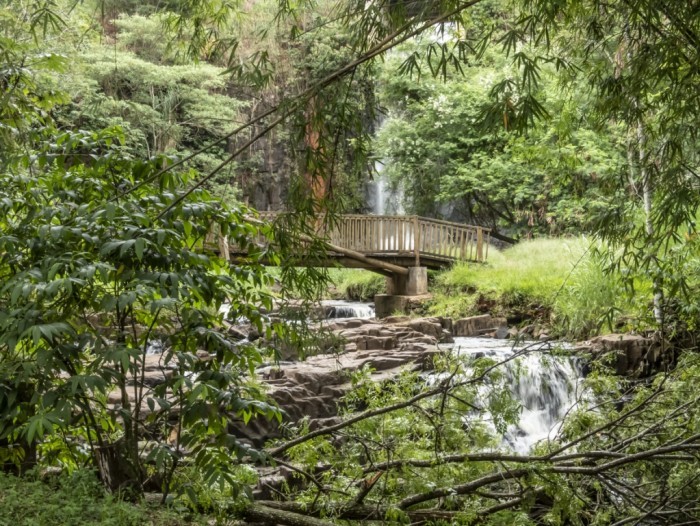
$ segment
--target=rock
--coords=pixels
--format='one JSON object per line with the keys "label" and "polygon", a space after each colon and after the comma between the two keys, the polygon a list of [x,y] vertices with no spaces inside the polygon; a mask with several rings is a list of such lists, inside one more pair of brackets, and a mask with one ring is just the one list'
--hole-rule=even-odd
{"label": "rock", "polygon": [[530,324],[520,329],[519,334],[522,337],[532,337],[533,335],[534,327],[535,329],[534,325]]}
{"label": "rock", "polygon": [[508,330],[508,336],[506,336],[510,339],[516,339],[521,335],[521,331],[520,331],[515,327],[513,327]]}
{"label": "rock", "polygon": [[387,324],[394,324],[407,323],[411,321],[411,317],[407,316],[390,316],[383,319],[383,322]]}
{"label": "rock", "polygon": [[508,327],[504,326],[500,327],[498,327],[494,333],[494,338],[499,339],[507,339],[510,333]]}
{"label": "rock", "polygon": [[326,325],[327,328],[331,330],[335,330],[343,328],[357,328],[372,322],[372,319],[354,318],[341,321],[337,321],[333,323]]}
{"label": "rock", "polygon": [[247,339],[248,335],[239,327],[233,325],[228,327],[227,331],[230,337],[231,336],[233,339],[238,340],[243,340]]}
{"label": "rock", "polygon": [[[285,423],[293,423],[302,418],[309,418],[309,425],[320,419],[332,418],[337,415],[339,400],[353,387],[347,379],[349,374],[365,367],[373,369],[372,378],[379,381],[395,378],[404,369],[421,370],[432,367],[432,357],[440,352],[437,346],[438,341],[451,339],[451,334],[443,328],[445,321],[438,318],[411,318],[402,316],[386,318],[380,322],[371,320],[360,323],[333,322],[334,333],[342,342],[343,354],[324,354],[310,357],[304,361],[284,365],[261,374],[269,395],[286,414]],[[243,433],[259,446],[265,440],[279,436],[280,432],[276,422],[257,417],[251,426],[235,425],[236,434]]]}
{"label": "rock", "polygon": [[576,346],[577,351],[591,354],[596,358],[612,355],[614,359],[613,364],[617,374],[627,376],[634,376],[641,377],[649,375],[674,361],[673,351],[668,344],[664,344],[658,336],[646,337],[635,334],[610,334],[600,336]]}
{"label": "rock", "polygon": [[453,327],[454,323],[452,319],[453,318],[445,317],[441,317],[440,316],[439,321],[443,329],[448,332],[451,333],[453,332]]}
{"label": "rock", "polygon": [[443,329],[441,335],[439,342],[443,343],[454,343],[454,339],[451,332],[445,329]]}
{"label": "rock", "polygon": [[434,321],[430,319],[419,319],[410,321],[407,325],[417,332],[434,337],[435,339],[439,341],[442,335],[442,327],[439,322]]}
{"label": "rock", "polygon": [[396,345],[396,341],[394,337],[390,336],[373,336],[365,339],[364,342],[364,348],[368,350],[373,350],[377,349],[382,350],[388,350],[394,348]]}
{"label": "rock", "polygon": [[504,318],[494,318],[489,314],[460,319],[455,321],[453,325],[453,335],[462,337],[482,335],[496,331],[499,327],[507,327],[507,320]]}

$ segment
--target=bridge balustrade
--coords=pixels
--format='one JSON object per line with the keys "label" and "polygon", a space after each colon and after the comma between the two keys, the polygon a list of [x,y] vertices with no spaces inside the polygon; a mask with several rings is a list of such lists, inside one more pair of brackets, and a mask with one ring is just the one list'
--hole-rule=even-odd
{"label": "bridge balustrade", "polygon": [[[415,259],[415,266],[420,266],[420,257],[448,262],[458,260],[485,261],[488,256],[490,229],[446,221],[413,216],[372,215],[346,214],[338,217],[330,233],[325,233],[328,243],[370,256],[395,255],[403,256],[413,255]],[[276,213],[266,212],[260,214],[261,219],[269,221],[274,220]]]}

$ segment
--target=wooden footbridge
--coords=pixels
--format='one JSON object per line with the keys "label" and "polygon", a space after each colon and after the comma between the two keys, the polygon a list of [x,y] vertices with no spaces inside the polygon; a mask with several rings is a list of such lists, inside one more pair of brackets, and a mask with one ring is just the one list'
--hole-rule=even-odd
{"label": "wooden footbridge", "polygon": [[[456,261],[467,261],[484,262],[488,256],[490,229],[457,223],[413,216],[363,215],[352,214],[339,216],[330,231],[322,231],[317,234],[326,242],[327,260],[309,262],[300,254],[299,266],[310,264],[317,266],[343,266],[353,268],[363,268],[387,275],[407,275],[410,267],[424,267],[432,269],[441,269],[449,266]],[[234,245],[219,248],[228,252],[232,260],[244,258],[246,254]],[[264,221],[275,221],[276,213],[260,213],[260,219]]]}

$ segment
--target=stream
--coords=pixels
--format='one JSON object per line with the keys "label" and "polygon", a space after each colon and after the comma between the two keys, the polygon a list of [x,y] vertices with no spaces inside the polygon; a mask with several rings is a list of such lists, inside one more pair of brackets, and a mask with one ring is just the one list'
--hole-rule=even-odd
{"label": "stream", "polygon": [[375,313],[373,305],[366,303],[346,301],[344,300],[325,300],[321,302],[325,312],[326,319],[339,319],[360,318],[365,319],[374,317]]}
{"label": "stream", "polygon": [[[566,414],[580,398],[583,373],[578,359],[570,356],[556,356],[546,352],[532,351],[504,364],[505,383],[510,386],[511,394],[522,406],[519,424],[509,426],[503,438],[502,446],[521,454],[527,454],[537,442],[555,437]],[[476,358],[488,357],[499,363],[511,357],[533,342],[526,342],[514,347],[512,341],[499,339],[472,337],[455,337],[453,344],[447,344],[454,352]],[[370,304],[357,302],[341,301],[327,301],[323,303],[328,319],[369,318],[374,317],[374,310]],[[484,385],[482,389],[485,395],[492,386]]]}
{"label": "stream", "polygon": [[[521,403],[521,412],[518,424],[509,426],[503,438],[503,446],[520,454],[527,454],[537,442],[555,437],[567,412],[572,408],[581,397],[581,383],[583,376],[581,365],[576,358],[568,356],[558,356],[535,350],[505,363],[501,366],[512,396]],[[486,338],[468,337],[455,337],[451,349],[461,355],[469,355],[475,358],[484,357],[492,358],[497,363],[512,357],[531,342],[524,342],[519,346],[514,347],[511,341]],[[484,383],[482,390],[484,397],[491,386]]]}
{"label": "stream", "polygon": [[[514,359],[515,354],[535,342],[522,342],[516,347],[511,340],[477,337],[454,337],[453,343],[439,345],[440,349],[449,348],[454,353],[474,358],[492,358],[494,363],[506,361],[500,366],[503,373],[502,385],[507,387],[515,400],[519,401],[521,408],[519,423],[509,426],[502,436],[501,447],[522,454],[528,454],[536,443],[555,437],[565,416],[581,397],[583,370],[581,360],[572,356],[556,355],[541,351],[538,343],[532,350]],[[326,319],[337,321],[360,319],[367,323],[375,316],[373,304],[338,300],[325,300],[321,304]],[[480,389],[479,398],[486,400],[490,391],[500,387],[483,383]],[[149,349],[149,354],[159,354],[164,350],[159,342],[154,342]],[[484,419],[483,413],[476,412],[464,416],[466,422],[471,418]],[[432,373],[425,378],[431,383],[439,380],[438,374]],[[496,426],[487,419],[486,424],[496,433]]]}

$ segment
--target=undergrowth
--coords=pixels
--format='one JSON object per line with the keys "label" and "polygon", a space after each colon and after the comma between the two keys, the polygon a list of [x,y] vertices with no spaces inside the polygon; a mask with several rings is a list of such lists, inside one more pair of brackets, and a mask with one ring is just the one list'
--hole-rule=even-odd
{"label": "undergrowth", "polygon": [[106,492],[93,473],[86,471],[79,471],[70,475],[63,474],[48,477],[45,481],[34,475],[17,477],[0,472],[0,526],[55,526],[59,525],[144,526],[180,526],[200,524],[206,524],[205,517],[189,518],[173,510],[126,502]]}

